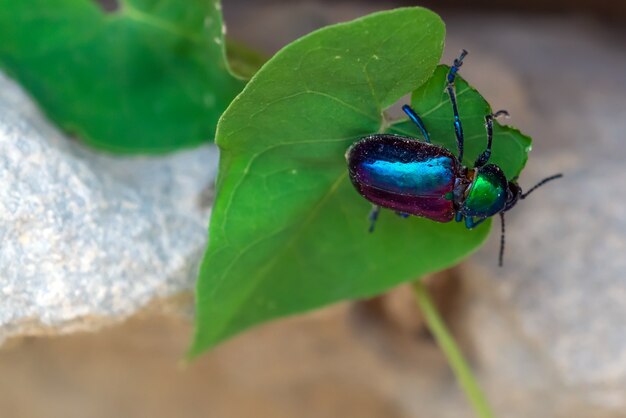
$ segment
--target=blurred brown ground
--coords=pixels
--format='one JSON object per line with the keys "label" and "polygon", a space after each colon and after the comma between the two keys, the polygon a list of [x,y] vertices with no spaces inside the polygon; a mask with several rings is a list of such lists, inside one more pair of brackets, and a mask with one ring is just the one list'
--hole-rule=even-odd
{"label": "blurred brown ground", "polygon": [[[84,333],[65,337],[20,339],[12,341],[0,351],[0,416],[16,418],[27,417],[101,418],[110,417],[238,417],[304,418],[323,417],[393,418],[406,416],[402,399],[408,391],[447,397],[449,402],[462,404],[458,393],[450,390],[453,377],[446,368],[443,357],[422,325],[409,288],[405,287],[382,299],[356,304],[340,304],[306,316],[284,320],[247,332],[186,366],[181,360],[190,339],[191,325],[186,319],[161,316],[146,316],[94,334]],[[453,278],[439,280],[434,292],[441,300],[459,283]]]}

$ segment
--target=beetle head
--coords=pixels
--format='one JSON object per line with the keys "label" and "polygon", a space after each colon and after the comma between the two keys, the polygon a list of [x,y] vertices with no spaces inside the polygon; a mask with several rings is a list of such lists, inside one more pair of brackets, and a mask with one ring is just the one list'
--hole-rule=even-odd
{"label": "beetle head", "polygon": [[522,190],[520,186],[514,181],[509,181],[507,189],[507,199],[504,207],[503,212],[509,210],[517,204],[520,198],[524,199],[523,198]]}

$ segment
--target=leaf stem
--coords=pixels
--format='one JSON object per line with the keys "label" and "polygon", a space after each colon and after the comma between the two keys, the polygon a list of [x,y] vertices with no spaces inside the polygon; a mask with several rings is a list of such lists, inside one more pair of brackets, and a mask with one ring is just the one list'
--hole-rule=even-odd
{"label": "leaf stem", "polygon": [[488,404],[487,400],[471,370],[437,310],[424,284],[419,280],[413,282],[413,286],[417,302],[424,315],[429,328],[447,358],[448,362],[454,373],[461,388],[465,393],[475,412],[477,417],[484,418],[493,418],[493,414]]}

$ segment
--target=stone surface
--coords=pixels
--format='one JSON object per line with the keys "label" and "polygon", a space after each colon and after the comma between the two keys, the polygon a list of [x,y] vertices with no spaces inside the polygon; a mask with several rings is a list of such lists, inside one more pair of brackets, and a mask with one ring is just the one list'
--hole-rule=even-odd
{"label": "stone surface", "polygon": [[210,146],[158,158],[114,157],[93,152],[62,136],[47,122],[20,88],[0,74],[0,237],[2,244],[0,255],[0,341],[9,336],[67,332],[79,329],[92,329],[104,323],[119,321],[154,301],[167,299],[193,287],[197,265],[205,244],[210,198],[209,191],[216,174],[217,150]]}

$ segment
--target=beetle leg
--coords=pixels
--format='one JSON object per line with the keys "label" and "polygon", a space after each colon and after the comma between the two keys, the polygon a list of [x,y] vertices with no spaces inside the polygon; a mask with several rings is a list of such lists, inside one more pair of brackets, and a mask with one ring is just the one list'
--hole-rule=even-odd
{"label": "beetle leg", "polygon": [[430,137],[421,118],[417,114],[409,105],[405,105],[401,108],[417,126],[423,135],[426,143],[431,143]]}
{"label": "beetle leg", "polygon": [[501,110],[491,114],[485,115],[485,124],[487,132],[487,137],[488,141],[487,144],[487,148],[479,155],[474,164],[474,167],[477,168],[484,166],[488,161],[491,155],[492,142],[493,136],[493,120],[499,116],[504,115],[508,117],[509,115],[506,110]]}
{"label": "beetle leg", "polygon": [[402,212],[397,211],[394,213],[399,216],[406,219],[407,218],[411,215],[410,214]]}
{"label": "beetle leg", "polygon": [[462,212],[457,212],[455,216],[455,221],[457,222],[461,222],[463,220],[463,216]]}
{"label": "beetle leg", "polygon": [[459,161],[462,162],[463,157],[464,139],[462,126],[458,111],[455,89],[455,78],[458,71],[462,65],[464,57],[469,53],[463,49],[459,58],[455,59],[452,66],[451,66],[447,76],[447,83],[446,90],[450,98],[453,110],[454,118],[454,124],[456,139],[457,139],[458,157]]}
{"label": "beetle leg", "polygon": [[467,229],[472,229],[481,224],[489,218],[484,218],[477,220],[479,221],[474,221],[474,218],[470,216],[466,216],[465,219],[465,225]]}
{"label": "beetle leg", "polygon": [[505,227],[504,212],[500,212],[501,222],[501,239],[500,243],[499,262],[499,266],[502,267],[503,265],[503,260],[505,245]]}
{"label": "beetle leg", "polygon": [[380,211],[380,206],[374,205],[373,205],[368,217],[370,222],[369,232],[371,233],[374,231],[375,225],[379,215]]}

